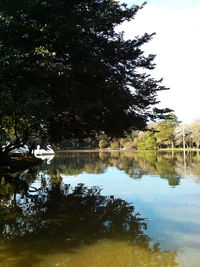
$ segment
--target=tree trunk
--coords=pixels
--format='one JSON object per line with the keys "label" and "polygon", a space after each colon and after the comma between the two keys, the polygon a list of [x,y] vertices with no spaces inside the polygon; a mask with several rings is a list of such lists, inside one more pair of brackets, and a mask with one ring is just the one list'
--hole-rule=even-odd
{"label": "tree trunk", "polygon": [[174,149],[174,141],[172,139],[171,143],[172,141],[172,147],[170,148]]}
{"label": "tree trunk", "polygon": [[8,158],[8,153],[6,152],[0,151],[0,166],[6,166],[8,162],[9,156]]}

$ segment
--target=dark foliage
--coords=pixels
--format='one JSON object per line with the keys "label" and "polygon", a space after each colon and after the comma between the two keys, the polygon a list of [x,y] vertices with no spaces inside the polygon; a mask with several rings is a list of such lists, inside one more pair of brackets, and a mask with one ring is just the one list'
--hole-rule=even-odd
{"label": "dark foliage", "polygon": [[0,4],[0,51],[1,55],[0,64],[0,127],[1,143],[7,139],[8,132],[13,128],[15,138],[12,144],[24,143],[33,136],[48,137],[55,142],[65,137],[83,137],[94,133],[103,131],[110,135],[119,135],[128,129],[140,129],[144,128],[148,120],[162,117],[167,110],[151,109],[157,102],[157,92],[166,88],[161,85],[161,81],[156,81],[144,72],[154,68],[154,55],[144,56],[141,46],[150,41],[153,35],[145,34],[132,40],[124,40],[123,33],[115,33],[115,27],[125,21],[133,19],[140,7],[136,6],[129,8],[124,4],[120,4],[112,0],[59,0],[55,1],[51,0],[44,1],[2,0]]}

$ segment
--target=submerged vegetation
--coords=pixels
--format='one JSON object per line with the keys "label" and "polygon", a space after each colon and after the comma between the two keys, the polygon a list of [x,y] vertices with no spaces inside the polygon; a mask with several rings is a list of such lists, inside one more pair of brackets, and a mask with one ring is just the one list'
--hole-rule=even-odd
{"label": "submerged vegetation", "polygon": [[15,173],[15,172],[24,170],[33,166],[41,164],[42,160],[33,156],[34,155],[24,154],[20,154],[14,155],[14,153],[11,157],[10,155],[8,159],[1,167],[0,170],[0,174],[11,173]]}
{"label": "submerged vegetation", "polygon": [[[82,266],[92,266],[95,261],[97,266],[112,261],[117,261],[119,266],[123,266],[127,263],[140,266],[151,264],[155,266],[176,266],[177,253],[173,250],[164,250],[160,248],[159,244],[154,242],[147,233],[148,225],[148,220],[136,211],[134,204],[113,195],[104,195],[101,188],[97,186],[88,187],[82,183],[74,187],[63,182],[63,175],[72,175],[84,172],[91,173],[103,173],[110,166],[114,166],[129,173],[133,169],[133,165],[143,173],[147,172],[145,165],[150,166],[160,161],[159,155],[148,155],[146,159],[141,155],[125,155],[117,153],[98,153],[84,154],[68,154],[60,158],[56,157],[50,166],[42,165],[38,168],[34,167],[22,172],[4,175],[0,175],[0,235],[1,239],[0,248],[2,252],[0,256],[0,262],[4,264],[22,264],[31,262],[33,266],[51,261],[52,266],[57,263],[65,265],[76,266],[82,262]],[[166,155],[166,161],[171,157]],[[94,257],[88,262],[89,257]]]}
{"label": "submerged vegetation", "polygon": [[[147,211],[143,210],[144,187],[135,183],[128,198],[129,183],[141,181],[144,174],[148,174],[154,180],[159,180],[162,190],[164,183],[170,191],[161,201],[163,214],[168,210],[164,207],[170,198],[191,166],[193,173],[199,175],[199,153],[185,157],[185,152],[174,157],[174,151],[169,153],[121,151],[124,150],[154,150],[166,148],[193,147],[200,148],[200,121],[184,128],[169,108],[161,109],[157,108],[159,91],[168,90],[162,83],[162,79],[154,79],[149,72],[155,68],[153,53],[147,56],[142,47],[153,38],[154,34],[145,33],[130,40],[125,40],[123,32],[117,32],[116,27],[123,23],[134,19],[136,15],[146,4],[129,6],[113,0],[0,0],[0,7],[0,196],[0,263],[4,266],[137,266],[177,266],[178,249],[168,246],[159,246],[163,239],[156,239],[152,229],[150,204],[158,205],[155,199],[149,198]],[[51,143],[55,150],[76,149],[111,149],[120,151],[111,153],[69,153],[65,155],[57,153],[56,157],[46,157],[46,162],[36,158],[32,153],[38,147],[45,145]],[[118,192],[109,191],[109,180],[104,177],[91,186],[80,182],[72,186],[77,174],[83,179],[91,173],[92,183],[99,174],[106,174],[107,170],[113,184],[118,181]],[[168,225],[173,228],[174,222],[159,217],[154,209],[153,214],[162,228]],[[133,199],[134,191],[137,185],[142,197]],[[178,205],[179,210],[184,208],[185,197],[183,194]],[[198,225],[194,220],[191,224],[196,237]],[[188,228],[180,219],[177,229]],[[165,238],[174,233],[165,228]],[[188,193],[187,197],[193,201],[186,186],[183,191]],[[124,192],[119,191],[127,181]],[[186,199],[186,205],[191,206],[191,202]],[[195,205],[199,199],[195,196]],[[148,182],[147,191],[151,190]],[[183,234],[184,242],[188,242]],[[25,153],[20,155],[19,150]]]}
{"label": "submerged vegetation", "polygon": [[[185,171],[195,177],[195,183],[198,187],[200,174],[199,169],[200,156],[198,152],[188,153],[185,163],[183,153],[167,153],[154,151],[144,152],[127,151],[107,153],[100,152],[88,153],[69,153],[58,155],[53,159],[51,165],[43,164],[37,167],[32,167],[24,171],[0,175],[0,252],[0,264],[11,266],[13,265],[52,266],[59,264],[63,266],[99,266],[117,262],[117,266],[125,266],[129,263],[134,266],[142,266],[150,264],[154,266],[176,266],[180,257],[178,248],[171,245],[171,237],[177,238],[173,233],[178,227],[184,239],[186,236],[185,227],[189,233],[189,237],[195,235],[194,240],[192,244],[196,244],[196,234],[199,228],[198,221],[188,226],[188,221],[184,222],[185,214],[194,210],[198,211],[198,202],[197,193],[192,199],[188,186],[189,181],[185,178]],[[177,202],[179,220],[177,222],[171,204],[175,198]],[[152,231],[152,221],[156,218],[155,226],[161,229],[157,238]],[[162,188],[161,192],[155,192],[154,182]],[[151,200],[153,203],[153,214],[148,212]],[[146,205],[138,203],[138,195],[143,202],[147,201]],[[75,179],[80,179],[81,183],[73,183]],[[117,186],[112,188],[112,181],[116,182]],[[125,188],[132,186],[130,190],[122,192]],[[150,193],[145,197],[144,189]],[[169,234],[165,237],[167,229],[170,229]],[[160,207],[159,214],[154,212]],[[120,186],[121,190],[112,190]],[[145,180],[147,185],[146,190],[144,185]],[[141,188],[137,195],[137,188]],[[160,203],[156,198],[160,196]],[[185,210],[182,215],[181,210]]]}

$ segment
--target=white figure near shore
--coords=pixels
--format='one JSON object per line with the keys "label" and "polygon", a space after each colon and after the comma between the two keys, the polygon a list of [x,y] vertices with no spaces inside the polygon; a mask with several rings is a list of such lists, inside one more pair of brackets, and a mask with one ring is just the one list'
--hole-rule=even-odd
{"label": "white figure near shore", "polygon": [[54,155],[55,153],[53,149],[52,149],[50,145],[47,145],[47,149],[46,150],[44,149],[40,149],[40,145],[37,145],[37,149],[33,152],[35,156],[38,155]]}
{"label": "white figure near shore", "polygon": [[43,161],[46,160],[47,164],[50,165],[52,160],[53,159],[55,155],[54,154],[50,155],[43,155],[39,154],[41,155],[35,155],[36,158],[39,158],[43,160]]}
{"label": "white figure near shore", "polygon": [[[40,145],[37,145],[37,149],[33,150],[33,153],[35,157],[40,158],[43,160],[47,160],[47,164],[50,164],[52,159],[54,158],[55,153],[53,149],[52,149],[50,145],[47,145],[47,149],[40,149]],[[25,145],[18,148],[13,149],[8,153],[11,154],[20,154],[29,153],[29,149],[27,145]],[[9,144],[9,143],[6,145],[2,146],[2,150],[4,151],[4,150]]]}

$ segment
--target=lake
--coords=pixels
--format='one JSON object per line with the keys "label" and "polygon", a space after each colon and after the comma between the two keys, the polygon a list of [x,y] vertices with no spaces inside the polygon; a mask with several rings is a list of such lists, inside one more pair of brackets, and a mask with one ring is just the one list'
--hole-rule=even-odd
{"label": "lake", "polygon": [[85,267],[96,266],[191,266],[199,266],[200,256],[200,154],[196,152],[188,152],[184,158],[183,152],[133,152],[91,152],[63,153],[58,154],[51,160],[44,160],[42,165],[22,171],[0,176],[0,266],[81,266]]}

